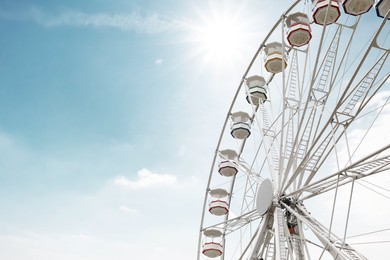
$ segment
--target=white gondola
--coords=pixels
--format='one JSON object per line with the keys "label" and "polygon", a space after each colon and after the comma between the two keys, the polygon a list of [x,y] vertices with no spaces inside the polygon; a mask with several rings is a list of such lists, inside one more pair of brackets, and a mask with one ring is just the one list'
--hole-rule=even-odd
{"label": "white gondola", "polygon": [[332,24],[336,22],[340,16],[340,14],[339,5],[337,0],[311,0],[314,4],[313,14],[313,18],[315,23],[321,25],[327,25]]}
{"label": "white gondola", "polygon": [[306,14],[299,12],[291,14],[287,17],[286,22],[288,28],[289,28],[287,36],[287,39],[290,45],[293,46],[299,47],[308,44],[312,37],[311,32],[309,21],[309,20]]}
{"label": "white gondola", "polygon": [[251,120],[249,116],[246,112],[243,112],[239,111],[241,112],[236,112],[231,115],[232,124],[231,125],[231,134],[234,138],[239,139],[246,139],[251,133],[250,128],[251,130]]}
{"label": "white gondola", "polygon": [[203,245],[203,249],[202,253],[206,256],[210,258],[213,258],[221,256],[223,252],[223,248],[221,244],[220,243],[212,242],[208,242]]}
{"label": "white gondola", "polygon": [[258,106],[256,105],[263,104],[267,99],[267,90],[265,86],[266,82],[264,78],[260,76],[256,75],[253,76],[249,77],[248,77],[246,81],[246,84],[248,88],[248,91],[246,99],[247,99],[248,103],[253,103],[251,104]]}
{"label": "white gondola", "polygon": [[229,210],[229,206],[227,202],[223,200],[218,199],[210,202],[209,207],[209,212],[214,215],[219,216],[225,215],[227,214]]}
{"label": "white gondola", "polygon": [[[378,0],[375,6],[377,14],[379,17],[384,18],[389,10],[390,8],[390,1],[388,0]],[[389,17],[386,19],[390,19],[390,15]]]}
{"label": "white gondola", "polygon": [[355,16],[363,14],[369,11],[374,4],[374,0],[342,0],[342,3],[345,13]]}
{"label": "white gondola", "polygon": [[265,65],[264,65],[267,71],[271,73],[275,73],[275,74],[280,72],[287,67],[286,57],[283,54],[283,47],[281,43],[277,42],[274,42],[267,44],[264,50],[266,56],[265,57]]}
{"label": "white gondola", "polygon": [[214,228],[209,228],[203,231],[204,236],[208,237],[209,238],[216,238],[221,237],[223,233],[222,232],[220,229]]}
{"label": "white gondola", "polygon": [[219,188],[215,188],[217,189],[213,189],[209,191],[210,196],[216,198],[224,198],[228,196],[229,194],[225,189]]}
{"label": "white gondola", "polygon": [[231,177],[237,174],[238,171],[237,166],[237,164],[233,161],[237,159],[237,155],[236,151],[228,149],[220,151],[220,156],[221,160],[219,164],[218,172],[223,176],[227,177]]}
{"label": "white gondola", "polygon": [[209,212],[214,215],[219,216],[225,215],[228,213],[229,209],[228,198],[229,200],[229,194],[226,190],[219,188],[217,189],[213,189],[209,191],[209,193],[211,197],[211,201],[209,204]]}
{"label": "white gondola", "polygon": [[[212,258],[220,256],[223,252],[223,248],[221,244],[222,243],[215,243],[214,239],[222,237],[223,233],[221,229],[215,228],[208,228],[203,231],[204,236],[206,237],[206,241],[203,245],[203,249],[202,253],[207,256]],[[211,242],[207,242],[207,238],[212,240]]]}
{"label": "white gondola", "polygon": [[235,162],[231,161],[223,161],[219,164],[219,168],[218,172],[223,176],[227,177],[231,177],[237,174],[238,170],[237,169],[237,165]]}

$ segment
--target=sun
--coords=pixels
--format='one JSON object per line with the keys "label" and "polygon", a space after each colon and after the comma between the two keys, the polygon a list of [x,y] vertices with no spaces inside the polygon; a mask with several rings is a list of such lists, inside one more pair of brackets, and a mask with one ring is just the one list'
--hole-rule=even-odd
{"label": "sun", "polygon": [[235,62],[242,61],[245,44],[249,34],[244,17],[241,17],[241,8],[234,9],[234,6],[225,6],[222,8],[211,4],[208,11],[198,12],[200,18],[198,23],[192,28],[191,42],[195,43],[195,51],[197,55],[201,57],[202,61],[206,64],[210,64],[219,67]]}
{"label": "sun", "polygon": [[241,46],[239,38],[239,34],[240,32],[237,25],[230,20],[225,17],[214,17],[216,18],[206,22],[206,24],[199,28],[198,33],[200,48],[203,53],[204,53],[206,61],[215,60],[221,60],[228,57],[231,57],[232,53],[237,54]]}

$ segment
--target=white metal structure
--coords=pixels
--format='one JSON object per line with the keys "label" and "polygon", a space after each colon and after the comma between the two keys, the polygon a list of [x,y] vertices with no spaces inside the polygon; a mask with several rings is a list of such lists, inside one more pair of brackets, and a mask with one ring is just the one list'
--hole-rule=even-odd
{"label": "white metal structure", "polygon": [[[370,219],[375,213],[369,212],[357,230],[353,224],[356,218],[352,218],[356,205],[361,208],[370,204],[359,197],[360,201],[353,201],[359,186],[373,178],[390,172],[390,141],[382,142],[380,147],[375,148],[364,143],[385,111],[389,110],[390,91],[389,38],[390,27],[388,23],[389,9],[382,19],[377,17],[375,8],[371,8],[368,12],[358,16],[341,13],[336,22],[319,25],[314,23],[313,10],[318,11],[318,3],[326,2],[325,10],[329,10],[339,3],[334,1],[302,1],[296,0],[283,14],[260,45],[242,78],[234,96],[219,138],[206,189],[199,235],[198,260],[212,258],[224,260],[232,259],[259,260],[305,260],[314,259],[363,260],[367,259],[351,242],[351,236],[364,233],[363,227],[369,228],[372,224]],[[312,38],[307,45],[299,47],[289,45],[287,40],[288,28],[286,20],[289,15],[298,12],[305,13],[310,21]],[[251,134],[242,138],[233,138],[228,123],[233,113],[243,107],[248,108],[251,125]],[[267,99],[255,104],[247,97],[252,75],[258,74],[266,79]],[[280,68],[273,72],[264,67],[272,46],[277,47]],[[224,202],[217,205],[219,214],[210,214],[208,204],[216,194],[225,198]],[[226,175],[217,173],[222,168],[218,163],[219,158],[229,166],[233,171]],[[220,239],[216,244],[208,244],[206,234],[213,233],[215,229]],[[262,72],[254,69],[262,66]],[[283,61],[288,60],[288,68]],[[329,21],[325,15],[322,19]],[[381,191],[389,192],[389,188]]]}

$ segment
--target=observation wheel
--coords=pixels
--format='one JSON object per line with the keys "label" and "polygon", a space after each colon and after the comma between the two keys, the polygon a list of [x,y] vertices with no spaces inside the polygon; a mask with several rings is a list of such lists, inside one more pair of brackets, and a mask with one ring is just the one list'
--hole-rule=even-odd
{"label": "observation wheel", "polygon": [[[243,76],[235,93],[218,141],[206,189],[200,227],[197,259],[301,260],[312,259],[330,259],[349,260],[380,259],[380,253],[367,256],[354,241],[365,234],[378,234],[390,229],[375,230],[374,210],[361,216],[358,209],[371,203],[363,198],[371,191],[390,199],[390,190],[369,181],[390,173],[390,138],[381,132],[386,125],[385,117],[390,118],[390,65],[388,61],[390,43],[389,0],[323,0],[301,1],[297,0],[285,11],[261,43]],[[387,199],[383,205],[390,213],[390,204]]]}

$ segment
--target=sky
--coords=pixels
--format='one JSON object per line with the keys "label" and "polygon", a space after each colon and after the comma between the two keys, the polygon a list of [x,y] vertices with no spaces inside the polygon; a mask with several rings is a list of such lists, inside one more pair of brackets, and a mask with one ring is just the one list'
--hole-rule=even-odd
{"label": "sky", "polygon": [[210,0],[204,1],[98,0],[57,2],[44,0],[26,1],[2,0],[0,4],[0,194],[0,259],[15,260],[35,260],[57,259],[87,260],[120,259],[146,260],[155,258],[175,260],[194,259],[196,255],[199,224],[208,174],[218,136],[232,97],[245,69],[263,37],[291,1],[283,0],[278,7],[271,1],[224,1]]}
{"label": "sky", "polygon": [[[258,16],[250,17],[252,1],[245,2],[193,1],[69,1],[63,2],[41,1],[3,1],[0,6],[0,135],[0,259],[18,260],[25,259],[119,259],[195,259],[199,225],[206,181],[213,152],[226,110],[243,70],[259,43],[247,39],[258,39],[265,33],[258,26],[263,18]],[[230,26],[240,35],[226,37],[240,38],[243,42],[235,41],[239,46],[230,46],[225,50],[236,52],[234,57],[223,59],[218,46],[206,40],[217,32],[207,28],[211,22],[218,24],[240,20],[240,27]]]}

